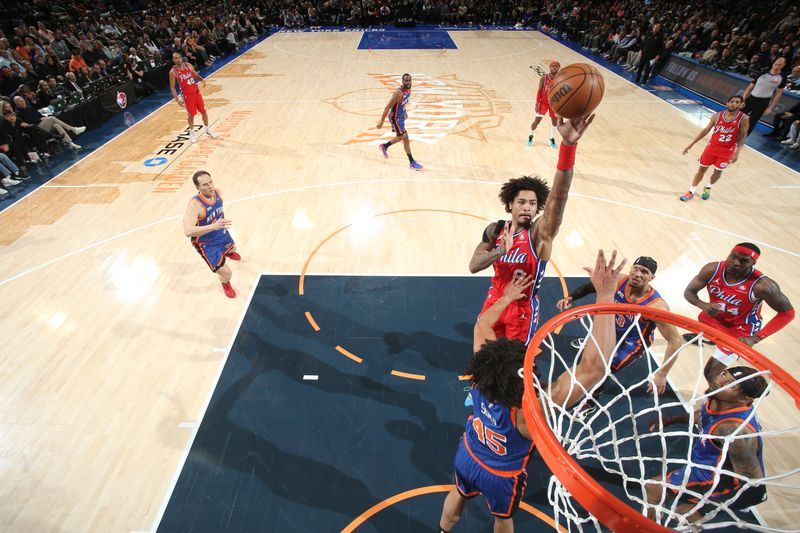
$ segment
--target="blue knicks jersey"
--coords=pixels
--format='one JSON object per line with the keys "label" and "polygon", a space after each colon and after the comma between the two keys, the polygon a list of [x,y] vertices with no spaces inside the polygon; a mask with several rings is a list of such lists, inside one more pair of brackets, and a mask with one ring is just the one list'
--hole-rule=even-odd
{"label": "blue knicks jersey", "polygon": [[[614,296],[614,302],[621,304],[632,304],[636,305],[649,306],[658,301],[662,300],[660,294],[653,288],[640,299],[636,302],[632,301],[630,296],[629,277],[625,275],[618,286]],[[635,326],[631,329],[631,324],[635,321],[635,316],[631,315],[621,315],[615,315],[616,337],[618,341],[624,337],[625,341],[638,342],[640,338],[639,332]],[[640,326],[642,333],[641,338],[645,340],[646,346],[651,346],[654,339],[654,334],[656,327],[654,321],[641,319]]]}
{"label": "blue knicks jersey", "polygon": [[473,414],[467,422],[464,437],[464,444],[471,457],[482,467],[491,472],[503,476],[511,476],[519,474],[525,467],[534,448],[533,443],[520,435],[516,428],[516,418],[517,408],[509,408],[489,402],[474,386],[471,391],[473,403]]}
{"label": "blue knicks jersey", "polygon": [[[197,226],[206,226],[214,223],[219,220],[224,218],[223,205],[223,201],[218,190],[215,190],[215,197],[213,203],[208,203],[200,193],[194,197],[201,205],[205,210],[204,216],[198,217]],[[225,229],[219,229],[192,239],[193,242],[209,243],[210,244],[225,242],[227,239],[228,231]]]}
{"label": "blue knicks jersey", "polygon": [[[752,406],[744,406],[724,411],[712,411],[709,407],[709,400],[700,409],[700,420],[701,434],[710,436],[695,440],[692,450],[691,458],[693,463],[715,467],[722,458],[723,440],[710,437],[719,424],[728,421],[732,421],[741,426],[748,418],[753,410]],[[763,444],[761,436],[757,436],[757,447],[756,452],[763,476],[765,470],[762,456]],[[759,433],[763,430],[754,415],[747,424],[748,428],[755,433]],[[697,475],[709,480],[713,479],[713,471],[695,468]],[[726,458],[723,468],[733,471],[730,459]]]}
{"label": "blue knicks jersey", "polygon": [[390,109],[390,116],[398,118],[405,118],[407,115],[406,110],[406,106],[409,100],[411,92],[410,90],[407,91],[400,87],[400,90],[403,96],[400,101],[396,103],[394,107]]}

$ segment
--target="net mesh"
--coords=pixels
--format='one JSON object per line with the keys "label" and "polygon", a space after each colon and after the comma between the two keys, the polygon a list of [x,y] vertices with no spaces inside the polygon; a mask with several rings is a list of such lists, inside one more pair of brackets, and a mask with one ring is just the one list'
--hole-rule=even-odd
{"label": "net mesh", "polygon": [[[787,461],[767,461],[771,466],[762,479],[751,479],[732,470],[731,463],[723,459],[713,466],[692,462],[692,447],[710,445],[697,424],[695,412],[710,398],[703,371],[706,362],[716,349],[708,340],[702,328],[687,327],[687,319],[678,324],[685,341],[663,364],[676,357],[683,379],[679,392],[672,386],[662,395],[646,390],[660,367],[656,361],[662,358],[663,343],[647,346],[645,330],[646,318],[629,310],[633,320],[624,336],[619,335],[613,353],[606,357],[605,376],[591,388],[585,388],[575,377],[575,370],[586,343],[599,344],[591,334],[593,314],[574,312],[574,319],[540,333],[529,351],[529,356],[538,351],[535,362],[538,376],[526,373],[526,400],[529,405],[538,404],[556,441],[587,475],[600,483],[610,499],[618,498],[620,507],[628,506],[641,516],[648,515],[652,521],[643,522],[657,530],[659,525],[682,531],[721,528],[731,526],[761,531],[796,531],[800,516],[786,516],[785,502],[792,502],[795,510],[800,509],[800,453]],[[756,373],[765,377],[768,383],[765,393],[754,401],[752,411],[729,435],[715,440],[724,458],[728,457],[731,444],[738,439],[762,438],[765,459],[769,457],[771,444],[781,440],[780,449],[800,449],[800,418],[793,398],[772,380],[772,370],[761,369]],[[602,531],[601,519],[587,511],[597,503],[598,494],[580,490],[569,491],[556,472],[549,482],[548,496],[557,520],[571,531]],[[758,512],[741,508],[746,489],[760,485],[766,487],[769,500],[755,509],[773,504],[782,507],[768,526]],[[622,347],[628,333],[646,345],[644,356],[619,372],[612,372],[609,362]],[[581,399],[571,405],[558,404],[550,395],[548,386],[565,371],[570,378],[568,399],[576,389],[582,394]],[[712,482],[705,485],[689,484],[689,473],[692,468],[708,472]],[[784,420],[765,419],[758,414],[770,403],[787,414]],[[689,424],[664,426],[662,419],[687,412]],[[722,498],[713,494],[723,492],[732,478],[742,485]],[[753,423],[758,418],[762,430],[743,435],[743,429]],[[670,484],[667,473],[683,468],[684,474]],[[646,487],[658,494],[657,501],[648,502]],[[754,376],[746,376],[718,390],[730,388]],[[535,403],[527,392],[531,385],[540,401]],[[541,449],[533,428],[534,441]]]}

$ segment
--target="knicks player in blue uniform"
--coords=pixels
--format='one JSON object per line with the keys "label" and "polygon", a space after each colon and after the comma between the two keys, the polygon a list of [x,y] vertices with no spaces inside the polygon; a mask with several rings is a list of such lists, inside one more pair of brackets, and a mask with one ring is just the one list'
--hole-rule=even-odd
{"label": "knicks player in blue uniform", "polygon": [[230,283],[232,275],[230,267],[225,264],[226,258],[238,261],[242,258],[236,251],[236,246],[227,228],[231,227],[231,221],[224,218],[223,203],[219,190],[215,189],[210,175],[207,171],[200,170],[193,175],[192,180],[199,193],[191,199],[187,207],[183,220],[184,233],[191,241],[196,250],[210,268],[220,279],[225,295],[232,299],[237,295]]}
{"label": "knicks player in blue uniform", "polygon": [[[653,382],[647,386],[650,393],[654,384],[659,395],[665,391],[667,374],[678,358],[671,356],[682,346],[682,338],[673,324],[642,319],[640,323],[641,335],[635,326],[631,327],[634,321],[634,315],[616,315],[615,321],[617,338],[619,346],[610,366],[611,372],[618,372],[640,358],[653,343],[656,328],[667,341],[663,365],[653,376]],[[614,303],[647,306],[669,311],[669,307],[659,294],[649,283],[654,279],[658,264],[652,257],[640,256],[633,264],[628,274],[620,277],[614,297]],[[594,292],[592,284],[588,283],[573,290],[568,297],[556,303],[558,310],[563,311],[571,307],[573,302]],[[582,414],[587,415],[596,410],[596,405],[587,402],[588,410]],[[580,349],[584,341],[580,340],[572,346]],[[602,393],[602,386],[595,391],[595,398]]]}
{"label": "knicks player in blue uniform", "polygon": [[410,74],[407,73],[402,75],[402,85],[393,94],[388,104],[387,104],[377,125],[377,129],[381,129],[388,115],[392,129],[396,136],[380,146],[379,147],[384,157],[388,159],[388,148],[392,145],[402,140],[409,162],[410,169],[419,171],[424,167],[413,159],[410,147],[410,140],[405,127],[405,121],[407,117],[406,106],[411,95],[412,79]]}
{"label": "knicks player in blue uniform", "polygon": [[[671,485],[663,496],[661,476],[645,484],[648,504],[666,506],[663,499],[679,495],[678,487],[685,487],[693,493],[682,493],[676,509],[677,514],[686,515],[688,522],[695,522],[725,502],[733,510],[744,509],[765,501],[767,497],[765,486],[745,486],[746,481],[764,478],[762,429],[753,412],[753,401],[764,393],[768,384],[762,375],[754,375],[757,371],[751,367],[738,366],[725,369],[709,382],[708,399],[695,414],[694,419],[699,428],[700,437],[695,437],[691,453],[691,463],[667,474],[667,482]],[[649,431],[656,431],[661,423],[665,427],[673,423],[689,423],[689,413],[657,419],[649,424]],[[733,435],[737,437],[730,440],[727,453],[723,453],[724,438]],[[716,484],[714,470],[721,461],[723,469]],[[653,518],[656,512],[655,508],[648,508],[648,515]],[[704,503],[698,507],[701,498],[696,495],[701,495]]]}
{"label": "knicks player in blue uniform", "polygon": [[[502,296],[478,318],[474,331],[474,354],[465,370],[471,377],[473,408],[457,450],[455,460],[455,486],[445,499],[439,526],[439,532],[448,533],[460,518],[467,500],[482,493],[495,519],[494,532],[513,533],[512,517],[518,508],[526,483],[526,465],[534,447],[521,408],[524,388],[522,374],[526,345],[518,340],[495,336],[492,326],[509,304],[525,296],[525,291],[535,282],[534,275],[521,275],[514,278],[505,288]],[[575,368],[575,378],[588,390],[603,377],[603,370],[614,346],[613,315],[599,315],[594,318],[592,332],[597,342],[586,347],[583,357]],[[615,269],[616,251],[608,264],[601,249],[594,268],[587,268],[596,291],[599,303],[610,303],[613,299],[617,276],[625,264],[625,260]],[[566,400],[571,404],[579,400],[583,389],[572,385],[569,374],[563,373],[549,384],[551,400],[561,406]]]}

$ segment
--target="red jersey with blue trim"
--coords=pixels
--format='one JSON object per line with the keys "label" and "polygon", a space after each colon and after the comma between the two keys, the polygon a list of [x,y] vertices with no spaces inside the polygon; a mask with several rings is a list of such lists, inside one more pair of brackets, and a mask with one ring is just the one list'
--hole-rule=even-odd
{"label": "red jersey with blue trim", "polygon": [[549,88],[551,84],[552,80],[549,73],[545,73],[542,91],[542,101],[549,103],[548,94]]}
{"label": "red jersey with blue trim", "polygon": [[[513,280],[515,275],[534,275],[534,282],[524,293],[530,301],[535,299],[540,288],[547,264],[547,260],[540,260],[536,254],[532,237],[532,229],[522,229],[515,234],[511,248],[502,256],[493,262],[494,273],[491,283],[493,288],[497,293],[502,294],[509,283]],[[499,234],[494,244],[500,245],[501,239]]]}
{"label": "red jersey with blue trim", "polygon": [[726,111],[721,111],[714,126],[709,144],[713,146],[724,148],[735,148],[738,142],[739,128],[739,123],[744,113],[740,111],[735,115],[733,119],[729,121],[725,120]]}
{"label": "red jersey with blue trim", "polygon": [[699,321],[706,323],[710,321],[715,322],[727,328],[750,331],[749,335],[754,335],[761,329],[762,321],[760,310],[763,300],[755,297],[754,292],[754,286],[764,275],[754,268],[746,279],[737,283],[728,283],[725,279],[725,262],[721,261],[717,265],[716,269],[706,286],[711,303],[719,304],[722,309],[718,314],[711,316],[704,312],[700,313]]}
{"label": "red jersey with blue trim", "polygon": [[[654,335],[656,327],[655,322],[651,320],[639,319],[639,326],[641,329],[641,338],[638,330],[635,326],[631,327],[636,317],[632,315],[624,314],[615,315],[616,336],[617,340],[623,339],[631,341],[638,341],[643,338],[647,347],[651,346],[654,339]],[[660,294],[652,287],[643,297],[636,301],[632,301],[630,294],[629,277],[625,275],[619,283],[614,296],[614,302],[621,304],[629,304],[646,306],[650,306],[659,301],[662,301]]]}
{"label": "red jersey with blue trim", "polygon": [[180,88],[182,94],[185,95],[198,93],[199,91],[195,77],[188,65],[189,64],[184,63],[183,69],[179,69],[176,65],[172,67],[175,72]]}
{"label": "red jersey with blue trim", "polygon": [[508,477],[516,475],[524,470],[534,448],[533,443],[521,435],[516,428],[517,408],[510,408],[489,402],[474,386],[470,392],[473,402],[473,414],[467,422],[464,437],[464,443],[469,454],[480,466],[497,475]]}

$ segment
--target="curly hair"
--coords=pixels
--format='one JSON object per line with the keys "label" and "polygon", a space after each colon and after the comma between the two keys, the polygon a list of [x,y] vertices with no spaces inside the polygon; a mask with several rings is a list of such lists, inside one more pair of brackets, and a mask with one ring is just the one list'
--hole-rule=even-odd
{"label": "curly hair", "polygon": [[472,376],[471,383],[490,402],[499,404],[509,408],[521,406],[524,387],[523,381],[518,372],[523,365],[526,348],[525,344],[518,340],[501,337],[495,340],[488,341],[471,357],[465,373]]}
{"label": "curly hair", "polygon": [[511,205],[520,191],[531,191],[535,193],[537,201],[537,214],[542,210],[550,192],[550,189],[545,180],[536,176],[524,176],[512,179],[503,184],[498,197],[504,205],[507,212],[511,213]]}

